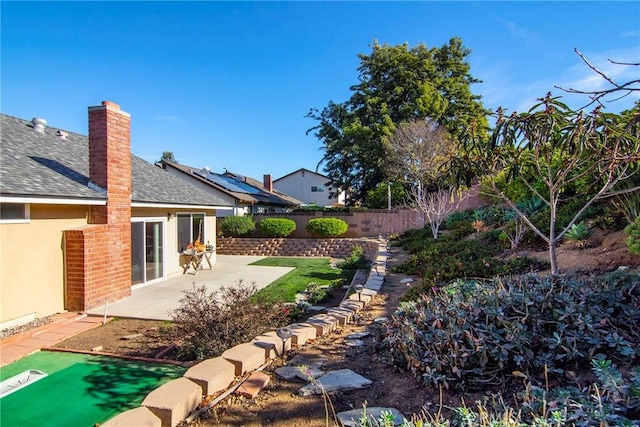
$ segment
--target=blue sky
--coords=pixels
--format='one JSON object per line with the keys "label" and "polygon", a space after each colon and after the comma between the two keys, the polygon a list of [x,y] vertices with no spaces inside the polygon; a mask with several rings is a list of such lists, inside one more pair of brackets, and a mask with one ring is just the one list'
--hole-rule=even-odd
{"label": "blue sky", "polygon": [[[350,97],[349,87],[357,82],[358,53],[370,54],[372,41],[394,45],[406,42],[413,46],[423,42],[429,47],[439,47],[457,35],[470,50],[471,74],[484,82],[472,87],[488,108],[504,107],[512,111],[529,109],[535,99],[551,91],[561,94],[553,85],[578,88],[598,88],[603,83],[572,50],[577,47],[589,60],[620,81],[640,77],[640,67],[611,66],[606,60],[640,62],[640,2],[428,2],[11,2],[1,1],[1,112],[26,119],[44,117],[51,126],[87,134],[87,107],[110,99],[132,116],[132,152],[149,161],[159,160],[162,151],[173,151],[178,162],[197,167],[209,166],[215,173],[227,170],[261,179],[263,174],[272,174],[275,179],[303,167],[314,171],[323,156],[321,142],[305,132],[316,123],[305,116],[311,108],[324,108],[329,101],[344,102]],[[629,107],[635,98],[628,97],[608,107],[613,112]],[[586,99],[564,98],[576,108]]]}

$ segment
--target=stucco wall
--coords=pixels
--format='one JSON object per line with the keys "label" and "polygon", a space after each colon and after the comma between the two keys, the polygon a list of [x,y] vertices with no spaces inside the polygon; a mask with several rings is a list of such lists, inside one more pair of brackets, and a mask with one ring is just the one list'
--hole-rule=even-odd
{"label": "stucco wall", "polygon": [[14,319],[47,316],[64,310],[64,264],[62,247],[64,230],[87,224],[88,206],[50,205],[32,205],[30,209],[31,222],[19,224],[0,224],[0,271],[2,271],[2,285],[0,289],[0,327]]}

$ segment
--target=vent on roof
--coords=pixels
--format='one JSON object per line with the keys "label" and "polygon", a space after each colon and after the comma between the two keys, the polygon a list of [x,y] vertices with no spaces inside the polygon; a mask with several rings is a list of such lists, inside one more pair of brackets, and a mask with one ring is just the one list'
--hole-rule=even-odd
{"label": "vent on roof", "polygon": [[45,128],[47,124],[47,120],[40,118],[33,118],[31,122],[33,126],[33,129],[38,132],[43,133]]}
{"label": "vent on roof", "polygon": [[60,130],[58,130],[56,134],[58,138],[66,140],[68,135],[68,133],[64,131]]}
{"label": "vent on roof", "polygon": [[209,174],[211,169],[209,169],[211,168],[206,166],[202,168],[202,173],[206,175],[208,175]]}

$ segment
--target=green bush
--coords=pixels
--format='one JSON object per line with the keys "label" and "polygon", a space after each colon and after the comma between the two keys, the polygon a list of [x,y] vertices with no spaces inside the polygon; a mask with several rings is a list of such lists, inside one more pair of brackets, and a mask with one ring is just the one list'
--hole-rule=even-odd
{"label": "green bush", "polygon": [[223,235],[229,237],[239,237],[244,236],[251,233],[255,230],[255,224],[251,216],[230,216],[223,219],[220,226]]}
{"label": "green bush", "polygon": [[466,222],[470,224],[473,219],[472,213],[469,211],[456,211],[447,216],[444,223],[446,230],[450,230],[454,228],[459,227],[460,223]]}
{"label": "green bush", "polygon": [[490,278],[496,275],[506,275],[526,272],[540,268],[545,264],[530,257],[516,257],[505,260],[496,258],[505,248],[505,243],[500,238],[501,231],[493,230],[481,235],[476,239],[460,239],[454,235],[445,235],[436,240],[432,239],[422,241],[422,249],[415,252],[407,258],[405,262],[395,267],[392,271],[419,276],[422,280],[418,285],[413,287],[403,296],[403,300],[411,300],[426,292],[437,283],[448,282],[454,279],[469,277]]}
{"label": "green bush", "polygon": [[640,326],[640,276],[617,273],[601,277],[554,276],[542,277],[527,275],[519,279],[482,281],[457,281],[415,301],[403,303],[390,320],[380,325],[378,332],[382,348],[388,360],[398,367],[409,370],[421,381],[429,385],[452,387],[465,391],[477,390],[492,384],[513,385],[524,377],[535,381],[534,386],[544,386],[545,381],[557,384],[575,376],[575,371],[590,365],[592,359],[603,359],[631,363],[640,356],[640,343],[636,337]]}
{"label": "green bush", "polygon": [[348,229],[348,225],[345,221],[338,218],[316,218],[308,221],[306,225],[306,231],[314,237],[335,237],[344,234]]}
{"label": "green bush", "polygon": [[337,268],[345,270],[350,270],[367,269],[371,266],[371,262],[365,257],[363,248],[359,245],[355,245],[352,249],[350,255],[336,264]]}
{"label": "green bush", "polygon": [[626,241],[629,251],[634,254],[640,254],[640,217],[637,217],[634,222],[629,225],[625,228],[625,231],[628,235]]}
{"label": "green bush", "polygon": [[296,224],[293,220],[286,218],[265,218],[258,223],[258,230],[264,235],[270,237],[286,237],[290,235],[296,228]]}

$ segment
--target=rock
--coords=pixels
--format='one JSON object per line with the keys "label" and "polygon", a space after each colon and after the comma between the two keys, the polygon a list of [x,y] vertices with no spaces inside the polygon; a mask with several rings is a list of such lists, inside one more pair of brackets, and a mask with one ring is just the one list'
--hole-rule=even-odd
{"label": "rock", "polygon": [[278,368],[275,371],[276,374],[282,378],[289,381],[300,380],[309,381],[309,376],[316,378],[324,374],[324,372],[317,368],[309,367],[305,367],[304,370],[302,366],[286,366]]}
{"label": "rock", "polygon": [[138,333],[137,334],[133,334],[121,337],[120,339],[123,340],[132,340],[139,337],[143,335],[144,334]]}
{"label": "rock", "polygon": [[305,366],[311,368],[315,368],[320,369],[322,366],[328,359],[327,357],[320,355],[313,354],[299,353],[290,360],[289,365],[292,366]]}
{"label": "rock", "polygon": [[355,389],[363,388],[372,384],[372,381],[356,373],[349,369],[343,369],[339,370],[331,371],[321,376],[311,383],[303,387],[299,391],[299,395],[304,396],[326,393],[330,393]]}
{"label": "rock", "polygon": [[345,345],[348,347],[358,347],[365,346],[365,342],[363,340],[359,339],[353,339],[345,341]]}
{"label": "rock", "polygon": [[371,335],[371,333],[367,331],[362,331],[364,332],[358,332],[350,334],[345,338],[349,339],[360,339]]}

